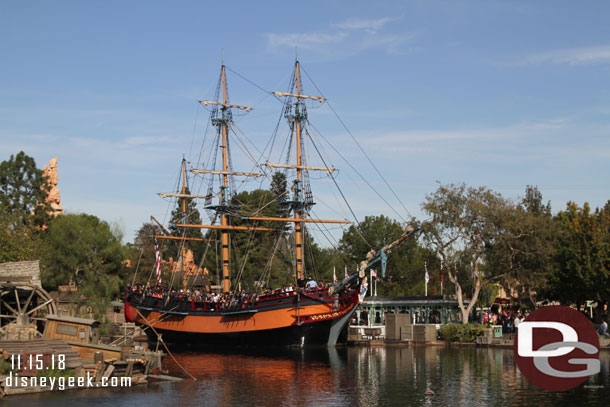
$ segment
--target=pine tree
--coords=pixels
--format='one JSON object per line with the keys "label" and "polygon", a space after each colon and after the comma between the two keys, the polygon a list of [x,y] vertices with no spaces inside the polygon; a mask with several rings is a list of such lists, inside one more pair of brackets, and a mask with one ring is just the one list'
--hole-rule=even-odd
{"label": "pine tree", "polygon": [[[183,224],[202,225],[201,214],[196,207],[196,204],[193,198],[178,198],[176,208],[172,211],[169,230],[171,235],[190,238],[204,238],[201,229],[197,228],[182,228],[174,225]],[[164,245],[163,255],[165,259],[173,258],[176,261],[179,257],[183,241],[179,240],[168,240]],[[186,240],[184,243],[187,249],[193,250],[195,261],[199,261],[205,249],[205,242],[197,241],[192,241]],[[190,194],[190,190],[186,188],[185,194]],[[185,211],[183,214],[183,201],[185,207]]]}
{"label": "pine tree", "polygon": [[48,213],[50,206],[46,200],[50,188],[46,182],[42,170],[38,169],[34,159],[21,151],[15,156],[11,155],[10,159],[0,163],[0,209],[12,217],[15,221],[40,227],[46,224],[50,219]]}

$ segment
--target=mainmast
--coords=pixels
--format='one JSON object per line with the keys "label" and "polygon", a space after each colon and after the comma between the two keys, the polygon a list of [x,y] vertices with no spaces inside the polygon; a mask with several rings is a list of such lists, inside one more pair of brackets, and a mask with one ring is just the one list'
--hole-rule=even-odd
{"label": "mainmast", "polygon": [[[221,107],[222,115],[221,125],[222,133],[222,142],[220,147],[222,152],[223,174],[222,173],[223,183],[220,189],[220,201],[223,206],[228,206],[228,201],[227,196],[228,186],[227,143],[227,139],[228,123],[230,118],[227,114],[228,106],[226,108],[227,100],[226,71],[224,63],[221,69],[222,81],[223,103],[225,106]],[[222,284],[224,293],[230,291],[229,237],[227,228],[228,222],[226,210],[221,212],[221,225],[223,228],[221,232],[221,244],[222,262],[223,282]]]}
{"label": "mainmast", "polygon": [[[294,218],[284,220],[290,222],[294,222],[295,226],[295,253],[296,261],[295,268],[297,280],[303,280],[304,264],[303,246],[304,240],[304,235],[303,224],[310,220],[305,218],[308,207],[314,203],[306,200],[306,193],[310,194],[308,185],[306,190],[304,180],[304,171],[315,170],[325,171],[330,174],[335,168],[315,167],[311,167],[304,165],[302,146],[303,146],[303,131],[307,120],[306,107],[304,101],[308,99],[322,102],[326,99],[322,97],[303,95],[302,90],[299,60],[295,61],[295,70],[294,79],[291,91],[297,93],[277,92],[272,92],[276,95],[291,98],[296,102],[287,102],[286,115],[292,131],[294,131],[296,147],[296,165],[266,164],[268,167],[291,168],[296,169],[296,179],[294,182],[294,193],[292,199],[285,203],[290,205],[294,213]],[[319,223],[350,223],[345,221],[326,221],[318,220]]]}
{"label": "mainmast", "polygon": [[[182,195],[186,195],[186,162],[185,158],[183,158],[181,167],[182,171],[182,192],[181,190]],[[180,272],[184,277],[184,263],[186,255],[186,246],[183,241],[181,247],[180,268]],[[186,198],[182,198],[182,204],[181,213],[182,211],[181,223],[186,223],[187,214],[186,213]],[[184,290],[186,291],[187,287],[186,286],[186,281],[185,279]]]}
{"label": "mainmast", "polygon": [[[300,220],[302,216],[303,205],[295,205],[295,235],[296,257],[296,270],[297,280],[303,280],[303,259],[302,234],[303,224]],[[302,191],[302,176],[301,139],[301,122],[304,116],[299,116],[296,120],[296,148],[297,160],[296,164],[297,178],[295,185],[295,191]],[[296,72],[297,100],[295,111],[296,116],[300,110],[301,100],[300,67],[297,59],[295,68]],[[303,194],[299,194],[297,197],[301,200]]]}

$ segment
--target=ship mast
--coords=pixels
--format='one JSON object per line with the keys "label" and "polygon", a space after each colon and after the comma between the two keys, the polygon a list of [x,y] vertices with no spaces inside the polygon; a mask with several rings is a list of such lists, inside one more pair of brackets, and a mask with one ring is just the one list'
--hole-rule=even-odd
{"label": "ship mast", "polygon": [[[308,209],[313,203],[306,178],[307,171],[324,171],[330,174],[336,169],[323,167],[313,167],[305,165],[303,157],[303,138],[304,128],[307,121],[305,99],[323,102],[326,98],[301,94],[302,86],[298,59],[295,64],[295,72],[291,93],[273,91],[277,96],[288,97],[286,115],[296,142],[296,164],[278,164],[264,163],[268,168],[290,168],[296,170],[293,198],[282,203],[289,205],[294,214],[293,218],[284,218],[257,216],[242,216],[241,220],[286,222],[295,224],[295,273],[297,280],[303,280],[304,268],[303,242],[304,238],[304,223],[351,223],[348,221],[311,219],[306,217]],[[250,176],[259,177],[264,174],[258,173],[234,172],[230,167],[229,142],[228,144],[229,131],[232,121],[232,109],[251,111],[250,107],[229,104],[227,88],[226,69],[222,64],[219,86],[223,93],[217,92],[217,101],[199,100],[202,105],[212,107],[212,123],[218,130],[218,147],[222,154],[222,170],[206,169],[191,169],[191,173],[221,175],[221,182],[218,205],[206,205],[205,209],[213,210],[220,215],[220,225],[207,225],[179,224],[175,226],[183,228],[197,228],[216,229],[221,231],[221,252],[223,277],[222,286],[225,293],[231,290],[229,231],[277,231],[277,228],[250,226],[236,226],[230,224],[231,208],[229,202],[230,176]],[[164,194],[164,196],[184,196],[187,192],[183,189],[182,194]],[[187,195],[193,197],[211,199],[210,196]]]}
{"label": "ship mast", "polygon": [[[295,60],[294,87],[290,90],[297,93],[277,92],[272,92],[276,95],[295,99],[296,102],[286,109],[288,121],[292,124],[291,128],[295,135],[296,151],[296,165],[286,165],[265,163],[269,168],[289,168],[296,169],[296,179],[294,182],[294,194],[292,200],[286,203],[290,205],[294,213],[294,218],[282,220],[286,222],[294,222],[295,226],[295,256],[296,260],[295,268],[297,281],[303,280],[304,266],[303,244],[304,242],[304,223],[312,221],[318,223],[350,223],[346,221],[317,220],[305,219],[308,205],[313,204],[306,201],[305,192],[304,171],[316,170],[319,171],[324,171],[330,174],[334,171],[334,168],[314,167],[304,165],[302,146],[303,144],[303,134],[304,126],[307,120],[306,109],[304,100],[313,100],[321,102],[327,99],[322,97],[305,95],[301,93],[302,89],[299,60]],[[278,220],[276,219],[264,218],[267,220]]]}
{"label": "ship mast", "polygon": [[[303,224],[300,220],[302,216],[303,205],[301,204],[295,206],[295,235],[296,257],[296,270],[297,280],[303,280],[303,259],[302,234]],[[296,117],[296,145],[297,163],[296,161],[297,180],[295,184],[295,190],[301,192],[302,177],[301,141],[301,117]],[[301,104],[300,90],[301,86],[300,81],[300,69],[298,59],[295,66],[296,72],[297,100],[295,111],[295,115],[299,115],[299,107]],[[302,198],[301,193],[297,197],[300,201]]]}
{"label": "ship mast", "polygon": [[[186,160],[183,158],[181,167],[182,171],[182,189],[181,193],[186,196]],[[183,241],[182,245],[180,263],[180,273],[184,278],[184,263],[186,255],[186,246]],[[182,198],[182,223],[186,223],[186,216],[187,218],[186,209],[186,198]],[[186,278],[184,284],[184,290],[186,291],[187,287],[186,286]]]}
{"label": "ship mast", "polygon": [[212,113],[212,123],[218,130],[220,139],[218,145],[222,155],[222,170],[204,169],[191,169],[194,174],[207,174],[220,175],[222,180],[220,187],[218,205],[209,205],[204,208],[215,210],[220,216],[220,225],[197,225],[181,224],[175,226],[187,228],[198,228],[217,229],[221,230],[222,287],[225,293],[229,293],[231,288],[230,263],[229,230],[263,230],[270,231],[276,229],[239,226],[233,226],[229,224],[229,176],[263,176],[259,173],[232,172],[229,167],[229,154],[228,147],[229,127],[232,121],[232,114],[231,109],[238,109],[246,111],[253,110],[249,107],[229,104],[228,99],[226,72],[226,67],[222,63],[221,70],[220,87],[223,95],[219,95],[220,101],[199,100],[205,107],[211,105],[214,109]]}
{"label": "ship mast", "polygon": [[[226,72],[224,63],[221,69],[222,81],[223,103],[225,106],[221,107],[223,121],[221,121],[222,135],[222,142],[220,147],[222,152],[223,174],[222,173],[223,183],[220,190],[220,198],[221,204],[228,206],[227,194],[228,186],[228,182],[227,147],[227,142],[228,120],[230,120],[226,114],[228,107],[226,107],[227,101]],[[230,291],[229,237],[227,228],[228,222],[226,211],[222,211],[221,216],[221,225],[223,228],[221,234],[221,244],[223,281],[222,286],[225,293]]]}

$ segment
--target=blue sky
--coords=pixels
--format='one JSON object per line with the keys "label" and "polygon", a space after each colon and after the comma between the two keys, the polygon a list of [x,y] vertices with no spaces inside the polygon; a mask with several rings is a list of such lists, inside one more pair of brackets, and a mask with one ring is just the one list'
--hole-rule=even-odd
{"label": "blue sky", "polygon": [[[195,163],[206,128],[207,113],[195,100],[212,98],[223,53],[226,66],[267,90],[286,90],[297,47],[303,67],[386,178],[408,210],[407,214],[356,148],[327,105],[310,110],[310,120],[367,178],[405,219],[409,214],[422,218],[420,204],[439,182],[486,186],[517,200],[528,185],[537,185],[556,212],[570,200],[601,207],[610,197],[610,4],[606,2],[444,1],[387,1],[231,2],[163,2],[1,1],[0,10],[0,160],[22,150],[34,157],[41,168],[51,157],[58,156],[62,204],[69,213],[86,212],[121,225],[127,242],[151,214],[162,220],[171,204],[155,194],[173,190],[182,155]],[[238,126],[256,146],[266,144],[278,120],[281,104],[229,71],[231,102],[255,107],[251,113],[239,118]],[[329,162],[340,169],[338,180],[359,218],[381,212],[399,220],[399,215],[378,198],[329,147]],[[321,219],[348,215],[327,186],[312,185],[322,202],[315,209]],[[252,163],[242,163],[237,152],[235,170],[249,170]],[[306,77],[305,92],[318,94]]]}

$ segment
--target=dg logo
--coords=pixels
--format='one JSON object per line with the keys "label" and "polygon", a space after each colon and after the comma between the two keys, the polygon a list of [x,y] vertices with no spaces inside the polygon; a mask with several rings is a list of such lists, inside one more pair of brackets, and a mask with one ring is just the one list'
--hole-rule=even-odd
{"label": "dg logo", "polygon": [[519,325],[513,348],[517,365],[521,373],[534,385],[545,390],[560,391],[571,389],[585,382],[589,376],[599,373],[600,369],[599,352],[599,338],[591,322],[581,313],[569,307],[563,306],[549,306],[537,310],[531,314]]}

